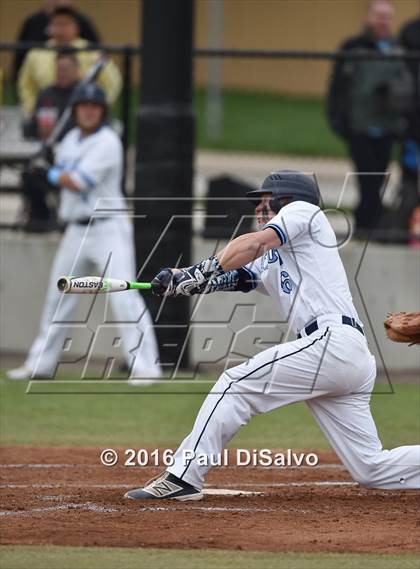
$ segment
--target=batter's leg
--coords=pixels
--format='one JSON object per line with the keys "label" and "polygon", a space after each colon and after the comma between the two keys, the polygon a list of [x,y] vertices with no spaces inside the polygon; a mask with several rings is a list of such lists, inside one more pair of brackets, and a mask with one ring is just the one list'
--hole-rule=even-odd
{"label": "batter's leg", "polygon": [[24,365],[32,374],[49,378],[54,376],[60,354],[63,348],[67,328],[64,323],[70,323],[72,314],[78,299],[77,295],[61,295],[57,289],[57,281],[59,276],[70,274],[86,274],[90,266],[85,256],[79,253],[80,243],[80,231],[69,226],[64,235],[55,256],[50,274],[47,292],[41,316],[39,332],[30,349]]}
{"label": "batter's leg", "polygon": [[[203,486],[204,478],[210,467],[199,463],[200,456],[216,457],[232,438],[241,426],[246,424],[253,416],[294,402],[312,398],[327,393],[331,388],[327,378],[319,368],[323,361],[328,340],[328,333],[324,332],[293,342],[273,347],[262,352],[247,362],[231,369],[223,373],[205,400],[198,414],[191,434],[186,437],[174,455],[175,463],[166,470],[199,489]],[[190,459],[191,453],[195,453],[194,458]]]}
{"label": "batter's leg", "polygon": [[[128,292],[111,294],[106,298],[113,310],[113,321],[118,323],[122,341],[122,349],[127,363],[131,368],[131,377],[143,377],[156,378],[161,376],[158,348],[151,315],[142,297],[138,291],[130,291]],[[135,259],[132,231],[128,221],[123,219],[111,219],[100,226],[101,233],[100,246],[96,239],[90,252],[92,261],[96,264],[99,274],[104,274],[105,267],[107,275],[127,280],[136,280]]]}
{"label": "batter's leg", "polygon": [[374,383],[375,374],[373,374],[358,393],[334,397],[321,397],[307,402],[314,416],[333,448],[355,480],[362,484],[373,488],[394,489],[420,488],[420,445],[404,446],[389,450],[383,450],[370,409],[370,398]]}
{"label": "batter's leg", "polygon": [[[161,376],[161,372],[159,362],[159,354],[152,320],[149,312],[143,300],[138,291],[130,291],[132,292],[111,295],[110,302],[117,320],[122,340],[122,347],[125,359],[131,370],[130,377],[147,377],[156,378]],[[132,322],[134,314],[136,316],[136,321]]]}

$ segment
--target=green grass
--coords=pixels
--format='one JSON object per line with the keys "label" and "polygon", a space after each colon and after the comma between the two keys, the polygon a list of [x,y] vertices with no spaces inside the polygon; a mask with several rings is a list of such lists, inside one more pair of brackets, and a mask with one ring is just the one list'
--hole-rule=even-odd
{"label": "green grass", "polygon": [[323,99],[319,98],[229,90],[223,92],[223,128],[220,140],[211,141],[206,133],[205,120],[205,96],[200,90],[196,95],[197,125],[197,140],[199,148],[226,150],[247,151],[262,153],[274,153],[315,156],[346,156],[344,144],[331,132],[325,117],[325,104]]}
{"label": "green grass", "polygon": [[[47,384],[37,381],[35,394],[25,394],[27,382],[15,382],[4,380],[0,384],[1,407],[0,428],[2,444],[55,445],[119,445],[137,448],[144,446],[176,446],[190,430],[199,407],[210,387],[209,383],[180,384],[172,380],[165,385],[142,388],[103,383],[99,385],[67,384],[56,380]],[[329,448],[328,444],[304,403],[289,406],[254,418],[247,426],[242,428],[232,443],[234,447],[267,448],[299,448],[316,449]],[[372,400],[373,414],[384,446],[388,447],[419,442],[420,422],[418,411],[420,404],[420,388],[413,384],[395,384],[395,393],[375,394]],[[56,394],[45,394],[45,391],[54,389]],[[76,388],[81,394],[73,394]]]}
{"label": "green grass", "polygon": [[66,569],[110,569],[121,567],[128,569],[152,568],[157,569],[202,569],[214,566],[220,569],[311,569],[316,566],[326,569],[358,569],[362,567],[366,569],[418,569],[418,557],[410,555],[320,554],[252,552],[205,550],[182,550],[76,547],[59,547],[55,546],[41,547],[27,546],[13,547],[5,546],[0,548],[0,567],[10,569],[42,569],[46,567]]}

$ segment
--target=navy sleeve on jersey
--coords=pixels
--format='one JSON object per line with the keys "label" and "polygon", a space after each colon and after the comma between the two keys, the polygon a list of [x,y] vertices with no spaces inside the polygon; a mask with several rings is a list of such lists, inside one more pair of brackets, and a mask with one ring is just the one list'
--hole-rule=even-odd
{"label": "navy sleeve on jersey", "polygon": [[293,202],[283,207],[276,216],[275,216],[264,226],[263,230],[270,228],[275,231],[279,238],[280,242],[280,246],[296,241],[298,237],[306,233],[309,229],[311,218],[314,212],[313,209],[316,206],[311,206],[305,202],[296,201],[298,202]]}
{"label": "navy sleeve on jersey", "polygon": [[238,281],[238,285],[237,290],[244,292],[248,292],[255,289],[258,284],[258,278],[255,272],[245,266],[238,269],[239,276]]}
{"label": "navy sleeve on jersey", "polygon": [[287,237],[285,233],[281,227],[278,224],[269,222],[269,223],[264,226],[264,230],[269,228],[274,230],[279,238],[280,242],[280,245],[284,245],[287,241]]}

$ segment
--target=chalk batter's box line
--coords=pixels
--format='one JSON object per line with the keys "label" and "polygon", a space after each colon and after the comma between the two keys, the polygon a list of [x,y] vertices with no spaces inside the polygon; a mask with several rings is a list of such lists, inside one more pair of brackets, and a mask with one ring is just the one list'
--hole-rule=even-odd
{"label": "chalk batter's box line", "polygon": [[[61,463],[55,464],[34,463],[30,464],[0,464],[0,469],[10,469],[14,468],[18,469],[31,468],[37,468],[46,469],[51,468],[55,469],[66,468],[96,468],[107,469],[116,468],[118,465],[111,467],[107,467],[101,464],[71,464]],[[297,466],[263,466],[259,465],[255,466],[249,466],[249,468],[263,470],[275,470],[279,472],[283,472],[287,470],[311,470],[328,469],[347,470],[342,464],[328,464],[330,463],[322,465],[306,466],[307,465]],[[133,467],[126,467],[120,464],[120,467],[135,469],[136,468],[143,470],[147,468],[158,468],[161,466],[152,464],[143,466],[137,465]],[[236,468],[241,468],[233,464],[226,466],[218,466],[217,469]]]}
{"label": "chalk batter's box line", "polygon": [[[290,513],[291,511],[301,514],[306,514],[311,512],[307,510],[301,510],[297,508],[287,509],[248,507],[237,507],[197,506],[183,507],[175,506],[158,506],[140,507],[135,510],[142,512],[149,511],[153,512],[168,511],[183,511],[187,512],[196,511],[212,513],[241,512],[254,513],[279,512]],[[21,517],[28,517],[42,513],[73,510],[92,511],[96,513],[103,513],[110,514],[125,511],[125,508],[117,508],[100,506],[92,502],[78,503],[69,502],[52,506],[31,508],[30,510],[22,510],[16,511],[6,510],[0,511],[0,517],[14,516]],[[24,485],[12,484],[0,485],[0,488],[43,488],[78,487],[108,489],[123,489],[132,487],[132,485],[124,484],[90,485],[88,484],[81,485],[67,484],[40,484]],[[275,487],[316,486],[354,486],[358,483],[352,482],[332,481],[334,482],[311,482],[289,483],[259,484],[242,484],[241,486],[270,488]],[[254,497],[264,497],[264,493],[258,493],[253,495],[250,493],[236,496],[245,498]],[[226,498],[227,496],[222,494],[223,489],[219,489],[220,493],[216,495]],[[228,487],[238,486],[238,484],[224,484]],[[214,492],[207,492],[210,494],[215,495]]]}
{"label": "chalk batter's box line", "polygon": [[[69,503],[53,506],[40,508],[36,508],[26,511],[0,511],[0,517],[11,516],[24,517],[28,517],[42,513],[46,513],[55,512],[60,510],[64,511],[73,510],[92,511],[96,513],[106,513],[104,514],[120,513],[126,510],[113,508],[108,508],[92,503],[86,503],[82,504],[74,503]],[[278,510],[271,508],[234,507],[211,507],[199,506],[187,508],[185,507],[172,507],[168,506],[162,507],[141,507],[135,510],[138,512],[144,512],[148,511],[153,512],[167,511],[184,512],[198,511],[212,513],[220,513],[233,512],[262,513],[279,511],[288,512],[290,510]],[[299,513],[309,513],[309,511],[302,511]]]}
{"label": "chalk batter's box line", "polygon": [[[223,486],[227,488],[239,488],[243,487],[252,488],[274,488],[297,487],[324,487],[347,486],[357,486],[359,483],[347,481],[304,481],[306,482],[262,483],[224,483]],[[0,484],[0,489],[28,489],[26,488],[41,489],[74,488],[105,489],[119,489],[132,488],[134,484],[94,484],[70,483],[66,482],[64,483],[54,483],[44,484],[40,483],[28,484],[18,484],[10,483]],[[215,485],[205,485],[205,488],[215,488]]]}

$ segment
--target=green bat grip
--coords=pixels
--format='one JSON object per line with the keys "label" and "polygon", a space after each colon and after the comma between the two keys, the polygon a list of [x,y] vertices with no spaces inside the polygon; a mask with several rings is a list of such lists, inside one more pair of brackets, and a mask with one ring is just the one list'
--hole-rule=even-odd
{"label": "green bat grip", "polygon": [[143,282],[129,282],[129,289],[146,290],[150,290],[152,287],[151,283]]}

